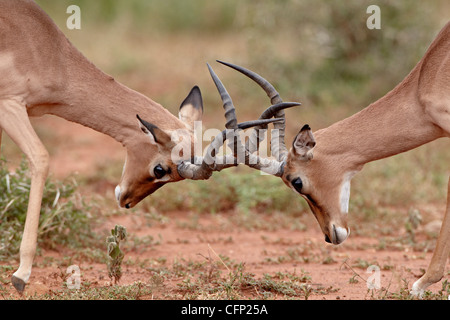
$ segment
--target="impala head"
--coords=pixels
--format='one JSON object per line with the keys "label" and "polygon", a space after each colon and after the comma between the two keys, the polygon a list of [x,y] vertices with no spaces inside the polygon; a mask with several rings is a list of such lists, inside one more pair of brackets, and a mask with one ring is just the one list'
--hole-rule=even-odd
{"label": "impala head", "polygon": [[350,180],[354,174],[347,172],[341,169],[341,162],[326,160],[320,157],[320,153],[315,156],[313,154],[316,143],[313,135],[309,126],[305,124],[294,139],[291,148],[287,154],[283,175],[281,177],[285,184],[305,199],[319,224],[327,242],[335,244],[339,244],[346,240],[350,232],[347,223],[347,217],[350,192]]}
{"label": "impala head", "polygon": [[[348,204],[350,191],[350,180],[354,173],[342,169],[342,162],[326,160],[318,152],[317,156],[312,156],[315,149],[316,142],[310,127],[306,125],[302,127],[292,142],[292,147],[288,150],[284,141],[285,130],[284,111],[274,111],[269,108],[261,115],[260,119],[267,119],[275,116],[284,119],[274,124],[274,128],[278,130],[278,134],[272,134],[271,146],[272,154],[282,166],[281,172],[275,175],[281,177],[285,184],[305,199],[309,205],[321,228],[328,243],[340,244],[347,238],[350,232],[347,223]],[[238,66],[220,62],[246,75],[259,84],[271,99],[272,104],[281,105],[282,101],[278,93],[269,82],[254,72]],[[252,153],[258,150],[258,141],[254,142],[249,141],[247,148],[248,152]]]}
{"label": "impala head", "polygon": [[[184,156],[182,151],[178,154],[173,153],[176,142],[172,141],[172,135],[173,131],[165,131],[161,129],[156,125],[136,115],[136,122],[137,138],[127,146],[127,156],[124,167],[120,184],[115,189],[115,195],[120,207],[128,208],[132,208],[143,199],[157,190],[165,184],[171,182],[179,181],[185,179],[177,172],[177,166],[180,161],[190,159],[190,151]],[[183,138],[181,143],[185,145],[179,150],[191,150],[191,145],[193,142],[193,127],[194,121],[200,121],[203,113],[203,106],[201,92],[196,85],[182,103],[179,109],[179,118],[181,130],[176,131],[185,134],[186,139]]]}
{"label": "impala head", "polygon": [[[214,171],[219,171],[226,168],[238,165],[232,156],[220,161],[220,165],[216,163],[216,154],[227,138],[225,130],[214,139],[208,147],[204,158],[193,156],[195,138],[194,131],[194,121],[200,121],[203,113],[203,106],[201,94],[198,87],[194,87],[181,105],[179,111],[179,120],[182,128],[171,131],[164,131],[156,125],[143,119],[137,114],[136,127],[140,134],[136,140],[128,144],[127,151],[127,157],[124,167],[121,182],[115,189],[116,198],[120,207],[131,208],[147,196],[151,194],[167,183],[179,181],[185,179],[208,179]],[[241,130],[257,125],[266,124],[278,121],[278,119],[269,119],[238,124],[234,112],[234,107],[226,103],[224,104],[227,129]],[[218,80],[211,68],[209,69],[214,80]]]}

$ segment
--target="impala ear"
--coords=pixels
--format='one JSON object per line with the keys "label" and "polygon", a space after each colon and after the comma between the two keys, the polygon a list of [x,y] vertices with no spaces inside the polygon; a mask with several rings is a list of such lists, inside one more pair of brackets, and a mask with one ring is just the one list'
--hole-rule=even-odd
{"label": "impala ear", "polygon": [[159,128],[155,125],[144,120],[139,117],[139,115],[136,115],[138,120],[139,126],[142,132],[147,135],[150,139],[151,144],[159,144],[165,146],[171,143],[171,137],[165,132]]}
{"label": "impala ear", "polygon": [[294,154],[302,160],[307,161],[313,159],[313,154],[312,150],[316,144],[314,137],[309,126],[310,125],[304,125],[295,138],[293,142],[293,150]]}
{"label": "impala ear", "polygon": [[185,123],[188,127],[193,130],[195,121],[199,121],[202,119],[203,111],[203,102],[201,92],[198,86],[194,86],[188,95],[181,104],[179,110],[179,119]]}

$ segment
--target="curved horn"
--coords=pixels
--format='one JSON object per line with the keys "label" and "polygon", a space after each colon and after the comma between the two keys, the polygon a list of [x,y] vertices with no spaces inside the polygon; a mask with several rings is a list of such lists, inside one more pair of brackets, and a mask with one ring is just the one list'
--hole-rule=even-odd
{"label": "curved horn", "polygon": [[[185,178],[197,180],[202,179],[207,179],[211,176],[213,171],[219,171],[225,168],[236,166],[243,162],[239,155],[245,155],[244,163],[251,167],[274,175],[281,176],[283,169],[283,163],[275,160],[261,159],[257,156],[249,153],[242,145],[237,131],[243,129],[256,126],[267,126],[268,123],[283,121],[283,118],[273,119],[263,119],[237,124],[235,109],[231,98],[220,80],[208,64],[208,68],[222,99],[226,120],[226,127],[227,129],[218,134],[208,148],[204,157],[194,159],[194,165],[190,162],[183,162],[179,164],[178,169],[179,174]],[[233,149],[233,156],[223,156],[221,163],[217,162],[216,154],[230,134],[233,139],[233,143],[229,146]],[[273,112],[283,107],[287,108],[286,104],[282,106],[274,106],[269,113]],[[201,164],[196,164],[201,161]]]}
{"label": "curved horn", "polygon": [[[278,134],[273,135],[271,139],[271,144],[272,152],[278,161],[284,161],[287,155],[288,150],[285,144],[285,117],[284,108],[280,108],[273,114],[278,118],[282,118],[283,120],[273,125],[275,129],[277,129]],[[257,83],[266,93],[271,100],[271,103],[278,106],[282,101],[281,97],[274,87],[265,79],[256,73],[242,67],[229,63],[217,60],[217,62],[221,63],[242,73]],[[263,128],[255,128],[247,146],[248,150],[252,153],[258,150],[260,140],[258,136],[258,130]],[[271,112],[261,114],[260,119],[266,119]],[[297,103],[296,106],[301,105]],[[289,106],[293,107],[294,105]]]}
{"label": "curved horn", "polygon": [[[246,149],[251,153],[258,151],[260,142],[264,140],[264,135],[265,131],[261,129],[267,129],[267,125],[255,127],[246,143]],[[273,105],[265,110],[261,115],[259,119],[269,119],[278,116],[279,112],[285,109],[301,105],[301,103],[293,102],[284,102]],[[280,155],[276,153],[277,147],[277,142],[276,135],[273,135],[271,141],[271,147],[274,153],[276,158],[280,161],[285,161],[285,154]],[[279,124],[285,123],[285,119],[283,116],[277,124],[273,124],[276,129]],[[284,140],[284,128],[283,130],[283,142]]]}
{"label": "curved horn", "polygon": [[[225,129],[215,137],[207,149],[204,157],[195,157],[190,161],[184,161],[179,164],[177,169],[179,174],[185,179],[198,180],[208,180],[214,171],[220,171],[227,168],[236,166],[241,163],[237,159],[237,155],[245,155],[244,163],[249,164],[249,166],[275,175],[282,175],[281,162],[276,164],[263,160],[261,166],[261,159],[254,155],[248,155],[245,149],[240,143],[239,137],[236,137],[238,131],[252,127],[280,121],[282,119],[265,119],[263,120],[258,120],[245,122],[237,124],[237,129]],[[216,154],[230,136],[235,141],[230,143],[230,147],[235,148],[232,155],[226,155],[221,158],[217,158]]]}
{"label": "curved horn", "polygon": [[[178,166],[178,172],[184,179],[199,180],[207,180],[212,175],[214,171],[220,171],[227,168],[234,167],[242,163],[236,160],[237,155],[245,155],[244,163],[252,168],[257,169],[276,176],[280,176],[283,172],[283,163],[274,160],[262,159],[254,155],[249,154],[245,148],[240,143],[239,137],[236,137],[238,131],[256,126],[265,125],[282,120],[280,119],[264,119],[244,122],[237,125],[238,129],[226,129],[217,135],[208,147],[204,157],[195,157],[190,161],[182,161]],[[233,155],[226,155],[221,158],[217,158],[216,154],[230,135],[233,139],[235,143],[230,143],[230,147],[238,147],[234,150]]]}
{"label": "curved horn", "polygon": [[254,81],[261,87],[263,88],[263,89],[271,100],[272,105],[273,104],[277,104],[282,102],[282,100],[279,94],[273,86],[273,85],[269,83],[266,79],[262,77],[258,74],[245,68],[226,62],[218,60],[215,60],[218,62],[236,70],[240,72],[248,77]]}
{"label": "curved horn", "polygon": [[[249,153],[247,149],[243,147],[239,138],[240,137],[235,137],[234,142],[235,149],[234,156],[237,157],[244,153],[245,157],[244,163],[250,167],[275,175],[281,175],[283,170],[283,163],[276,160],[262,159],[255,155]],[[231,127],[231,125],[237,123],[235,112],[235,108],[232,102],[231,98],[220,80],[208,64],[209,70],[223,101],[223,106],[226,112],[230,115],[227,119],[227,129],[236,129]],[[267,93],[273,95],[272,101],[276,101],[279,99],[279,95],[271,85],[261,77],[255,74],[253,74],[259,77],[258,80],[265,89]],[[272,106],[271,112],[276,110],[278,112],[291,105],[289,104],[282,104],[284,105]],[[283,113],[283,117],[278,118],[274,125],[277,123],[284,122],[284,110]],[[268,119],[262,119],[252,122],[255,124],[259,121]],[[264,123],[264,127],[268,125]],[[283,102],[280,99],[279,103]],[[229,123],[230,127],[228,127]]]}

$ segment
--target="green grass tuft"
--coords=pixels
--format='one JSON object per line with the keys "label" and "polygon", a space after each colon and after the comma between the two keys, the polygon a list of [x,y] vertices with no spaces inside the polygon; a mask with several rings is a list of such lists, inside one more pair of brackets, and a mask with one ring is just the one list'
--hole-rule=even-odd
{"label": "green grass tuft", "polygon": [[[91,207],[87,205],[76,191],[77,185],[75,181],[57,182],[47,179],[42,200],[40,216],[38,241],[40,245],[51,247],[59,244],[74,248],[85,247],[95,239],[90,227],[92,220]],[[18,254],[26,217],[31,180],[26,161],[23,159],[15,172],[11,172],[6,168],[6,159],[0,158],[0,222],[2,231],[0,235],[0,259],[5,260],[14,257]]]}

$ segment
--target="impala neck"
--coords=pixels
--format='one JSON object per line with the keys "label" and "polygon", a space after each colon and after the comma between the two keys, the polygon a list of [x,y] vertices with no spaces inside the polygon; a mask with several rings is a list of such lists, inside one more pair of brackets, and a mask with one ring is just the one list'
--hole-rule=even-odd
{"label": "impala neck", "polygon": [[7,69],[3,77],[9,80],[0,89],[8,89],[7,95],[15,94],[23,99],[30,116],[39,116],[45,114],[53,114],[109,135],[126,146],[142,136],[135,114],[163,129],[174,129],[183,128],[183,123],[157,103],[117,82],[100,70],[79,52],[50,18],[37,4],[31,1],[0,1],[0,20],[2,28],[9,31],[3,34],[0,41],[0,60]]}
{"label": "impala neck", "polygon": [[68,64],[66,72],[69,76],[69,80],[53,95],[51,101],[41,101],[28,113],[39,115],[49,113],[86,126],[110,136],[127,147],[131,144],[135,144],[144,136],[140,130],[136,116],[137,115],[165,130],[171,130],[185,128],[181,121],[160,105],[143,95],[123,85],[101,71],[82,56],[81,61]]}
{"label": "impala neck", "polygon": [[117,82],[110,77],[106,77],[99,85],[93,87],[85,82],[82,87],[77,90],[70,90],[70,100],[72,105],[66,108],[66,110],[70,108],[74,112],[64,112],[60,115],[65,119],[76,122],[108,135],[120,142],[125,146],[135,143],[137,137],[144,137],[138,126],[137,114],[143,119],[155,124],[162,129],[168,130],[177,129],[182,127],[182,123],[167,110],[160,105],[141,94]]}
{"label": "impala neck", "polygon": [[392,156],[412,149],[443,136],[442,131],[430,122],[428,115],[424,111],[417,99],[417,73],[415,68],[405,80],[385,96],[354,115],[315,133],[317,143],[314,153],[314,159],[326,156],[346,171],[359,171],[365,163]]}

